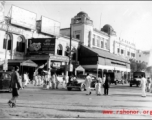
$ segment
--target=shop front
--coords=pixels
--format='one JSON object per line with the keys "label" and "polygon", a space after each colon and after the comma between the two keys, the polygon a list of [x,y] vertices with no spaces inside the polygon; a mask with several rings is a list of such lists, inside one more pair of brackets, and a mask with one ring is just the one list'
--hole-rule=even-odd
{"label": "shop front", "polygon": [[121,73],[122,76],[124,76],[124,74],[128,74],[130,71],[130,65],[129,61],[126,60],[117,56],[106,51],[101,50],[99,49],[91,48],[81,45],[80,48],[80,52],[79,61],[81,65],[85,68],[86,72],[89,72],[94,74],[98,77],[99,76],[101,76],[102,78],[103,74],[110,73]]}
{"label": "shop front", "polygon": [[39,65],[38,70],[39,68],[39,73],[40,75],[43,70],[47,70],[50,75],[53,72],[55,72],[60,75],[66,74],[67,76],[67,72],[66,72],[68,68],[67,68],[69,60],[70,59],[66,56],[59,55],[55,55],[55,53],[56,47],[55,49],[56,43],[56,38],[33,38],[28,40],[28,47],[26,59],[30,59],[32,60]]}

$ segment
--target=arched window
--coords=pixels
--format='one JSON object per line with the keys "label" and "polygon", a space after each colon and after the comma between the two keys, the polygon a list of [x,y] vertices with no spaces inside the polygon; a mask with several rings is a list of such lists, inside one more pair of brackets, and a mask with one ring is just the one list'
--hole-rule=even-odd
{"label": "arched window", "polygon": [[74,46],[72,50],[73,51],[72,58],[72,60],[76,60],[76,48]]}
{"label": "arched window", "polygon": [[16,51],[20,52],[24,52],[25,50],[25,38],[23,36],[19,36],[17,39],[17,44]]}
{"label": "arched window", "polygon": [[7,50],[11,50],[12,42],[12,37],[10,33],[8,34],[6,34],[4,39],[3,42],[3,49],[6,49],[6,37],[8,41],[8,42],[7,46],[8,44],[7,49]]}
{"label": "arched window", "polygon": [[66,46],[65,55],[66,56],[70,55],[69,54],[68,51],[69,53],[70,47],[68,46]]}
{"label": "arched window", "polygon": [[57,49],[57,53],[58,55],[62,55],[63,48],[61,44],[59,44]]}

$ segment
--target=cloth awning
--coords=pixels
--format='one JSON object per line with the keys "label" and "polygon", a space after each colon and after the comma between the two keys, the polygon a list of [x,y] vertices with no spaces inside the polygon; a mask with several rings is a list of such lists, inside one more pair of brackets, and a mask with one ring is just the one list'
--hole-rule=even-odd
{"label": "cloth awning", "polygon": [[80,64],[76,69],[76,71],[85,71],[85,70]]}
{"label": "cloth awning", "polygon": [[37,67],[39,66],[34,62],[30,60],[27,60],[19,64],[22,66]]}

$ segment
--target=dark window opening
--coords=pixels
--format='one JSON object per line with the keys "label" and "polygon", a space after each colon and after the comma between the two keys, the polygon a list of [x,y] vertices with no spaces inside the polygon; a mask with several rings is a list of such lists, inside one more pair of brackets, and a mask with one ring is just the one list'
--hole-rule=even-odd
{"label": "dark window opening", "polygon": [[76,39],[80,39],[80,35],[76,35]]}
{"label": "dark window opening", "polygon": [[119,54],[120,51],[118,47],[117,51]]}
{"label": "dark window opening", "polygon": [[60,43],[58,46],[57,53],[58,55],[62,55],[62,45]]}
{"label": "dark window opening", "polygon": [[11,41],[12,41],[10,37],[10,35],[8,35],[8,41],[5,39],[3,39],[3,49],[6,49],[6,42],[8,42],[7,45],[7,50],[11,50],[11,43],[12,45]]}
{"label": "dark window opening", "polygon": [[21,52],[25,52],[25,42],[24,38],[20,37],[18,37],[17,46],[16,51]]}
{"label": "dark window opening", "polygon": [[124,52],[124,50],[121,50],[121,54],[125,53]]}

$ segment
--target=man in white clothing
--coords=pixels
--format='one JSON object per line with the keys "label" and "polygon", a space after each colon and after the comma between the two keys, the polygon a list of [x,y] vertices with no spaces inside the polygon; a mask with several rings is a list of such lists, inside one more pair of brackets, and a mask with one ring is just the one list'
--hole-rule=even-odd
{"label": "man in white clothing", "polygon": [[142,93],[142,97],[146,97],[146,83],[147,81],[145,77],[143,76],[145,75],[142,75],[141,82]]}
{"label": "man in white clothing", "polygon": [[91,89],[90,88],[92,80],[91,75],[87,74],[87,76],[85,80],[85,86],[87,91],[87,95],[90,95],[91,93]]}

